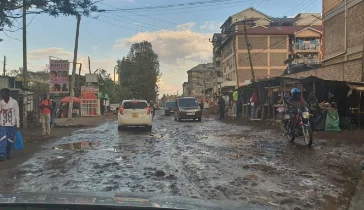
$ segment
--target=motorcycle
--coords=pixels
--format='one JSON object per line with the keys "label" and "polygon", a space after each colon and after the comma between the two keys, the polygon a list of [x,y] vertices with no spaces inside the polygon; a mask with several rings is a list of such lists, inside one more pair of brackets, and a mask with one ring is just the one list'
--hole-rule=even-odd
{"label": "motorcycle", "polygon": [[313,132],[310,124],[311,120],[311,115],[308,109],[306,107],[304,111],[300,110],[302,109],[298,109],[291,107],[290,106],[287,112],[285,112],[282,122],[282,129],[284,130],[285,134],[285,135],[290,142],[293,142],[297,136],[298,137],[303,136],[304,138],[305,143],[309,148],[312,144],[313,140]]}

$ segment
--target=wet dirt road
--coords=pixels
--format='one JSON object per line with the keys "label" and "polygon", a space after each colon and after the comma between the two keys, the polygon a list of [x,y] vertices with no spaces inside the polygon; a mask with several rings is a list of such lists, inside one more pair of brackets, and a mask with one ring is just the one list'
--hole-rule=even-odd
{"label": "wet dirt road", "polygon": [[211,119],[205,119],[201,122],[175,122],[172,116],[163,116],[161,111],[154,118],[152,133],[147,133],[140,129],[117,132],[117,121],[109,121],[99,127],[75,131],[71,136],[65,137],[48,144],[45,149],[38,153],[19,167],[15,177],[17,183],[14,187],[13,191],[100,191],[144,192],[204,199],[225,199],[266,205],[274,209],[346,209],[351,197],[359,175],[358,163],[364,158],[364,148],[360,147],[334,143],[328,140],[316,139],[312,148],[304,147],[302,139],[298,138],[295,143],[289,143],[278,131],[224,123]]}

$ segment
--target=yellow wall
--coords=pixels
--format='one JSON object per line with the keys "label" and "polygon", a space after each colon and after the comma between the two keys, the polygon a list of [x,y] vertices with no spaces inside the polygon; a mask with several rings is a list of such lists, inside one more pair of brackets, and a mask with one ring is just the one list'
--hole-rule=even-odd
{"label": "yellow wall", "polygon": [[344,1],[345,0],[323,0],[323,13],[325,14],[336,6],[340,3]]}

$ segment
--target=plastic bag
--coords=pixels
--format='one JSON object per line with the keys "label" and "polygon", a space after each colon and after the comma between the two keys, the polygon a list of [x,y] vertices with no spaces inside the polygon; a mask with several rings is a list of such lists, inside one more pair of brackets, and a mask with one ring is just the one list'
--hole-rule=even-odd
{"label": "plastic bag", "polygon": [[22,150],[24,149],[24,145],[21,133],[22,132],[18,131],[17,130],[14,144],[14,150]]}

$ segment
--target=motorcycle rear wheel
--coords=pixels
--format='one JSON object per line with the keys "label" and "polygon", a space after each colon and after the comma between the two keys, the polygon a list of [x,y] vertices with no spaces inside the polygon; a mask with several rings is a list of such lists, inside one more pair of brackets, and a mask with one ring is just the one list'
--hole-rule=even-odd
{"label": "motorcycle rear wheel", "polygon": [[303,124],[302,129],[304,140],[305,142],[308,147],[312,147],[311,146],[313,142],[313,133],[311,128],[310,125],[304,125]]}

